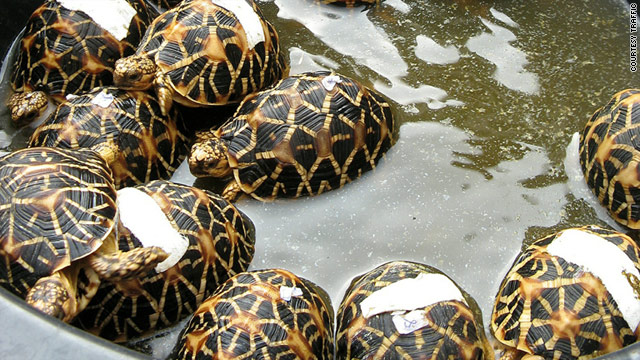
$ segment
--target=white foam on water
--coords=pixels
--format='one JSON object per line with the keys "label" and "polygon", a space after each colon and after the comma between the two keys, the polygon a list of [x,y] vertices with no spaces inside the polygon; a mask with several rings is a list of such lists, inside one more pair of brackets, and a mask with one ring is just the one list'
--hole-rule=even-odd
{"label": "white foam on water", "polygon": [[455,284],[447,277],[441,274],[433,273],[427,274],[423,273],[414,278],[402,279],[383,288],[374,292],[360,303],[362,314],[366,318],[382,313],[402,310],[407,311],[423,308],[442,301],[457,300],[466,303],[461,292]]}
{"label": "white foam on water", "polygon": [[158,246],[168,253],[169,257],[157,265],[155,269],[159,273],[164,271],[175,265],[182,257],[186,251],[190,242],[180,234],[172,225],[162,210],[152,197],[142,191],[131,187],[118,190],[118,207],[120,215],[120,219],[125,227],[129,229],[140,241],[144,247]]}
{"label": "white foam on water", "polygon": [[213,4],[217,5],[235,14],[235,15],[245,31],[249,46],[252,50],[258,43],[265,41],[265,36],[260,18],[251,6],[245,0],[211,0]]}
{"label": "white foam on water", "polygon": [[116,39],[121,40],[127,36],[132,19],[136,14],[135,9],[125,0],[57,0],[62,6],[70,10],[81,11],[85,13],[104,29],[113,35]]}
{"label": "white foam on water", "polygon": [[580,266],[587,272],[591,273],[600,279],[617,304],[629,326],[633,331],[640,323],[640,302],[632,287],[624,273],[633,275],[640,280],[640,274],[629,257],[615,245],[596,235],[576,229],[569,229],[563,231],[547,248],[548,253]]}

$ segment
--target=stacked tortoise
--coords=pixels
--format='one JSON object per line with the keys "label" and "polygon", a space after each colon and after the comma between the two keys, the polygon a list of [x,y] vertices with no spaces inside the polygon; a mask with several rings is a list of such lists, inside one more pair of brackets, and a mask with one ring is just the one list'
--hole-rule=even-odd
{"label": "stacked tortoise", "polygon": [[260,10],[252,0],[192,0],[182,2],[176,7],[162,14],[152,22],[138,48],[135,55],[118,60],[115,67],[115,84],[123,89],[142,90],[154,88],[164,114],[170,109],[174,101],[189,107],[200,107],[239,102],[247,95],[261,90],[275,83],[289,72],[280,48],[278,36],[272,25],[265,20]]}
{"label": "stacked tortoise", "polygon": [[491,330],[495,337],[506,348],[502,359],[518,359],[524,355],[532,358],[557,359],[590,359],[619,349],[636,341],[640,319],[640,249],[634,240],[623,234],[593,226],[566,229],[536,241],[525,249],[516,259],[502,282],[496,298],[491,317]]}
{"label": "stacked tortoise", "polygon": [[638,173],[640,162],[640,144],[637,140],[640,123],[640,89],[628,89],[615,94],[607,104],[596,111],[587,123],[580,137],[579,153],[581,167],[587,183],[602,205],[607,208],[614,220],[621,224],[634,229],[640,228],[640,177]]}
{"label": "stacked tortoise", "polygon": [[84,93],[97,86],[109,85],[113,83],[113,72],[116,59],[133,54],[146,29],[149,20],[145,11],[146,7],[142,0],[94,0],[83,3],[76,2],[48,0],[34,12],[28,21],[20,43],[20,48],[11,75],[11,86],[15,92],[8,102],[12,118],[16,126],[25,126],[41,115],[47,108],[49,97],[56,102],[63,102],[67,95]]}
{"label": "stacked tortoise", "polygon": [[494,360],[494,353],[485,336],[480,312],[474,300],[457,286],[451,279],[434,268],[422,264],[403,261],[394,261],[379,266],[353,280],[342,301],[337,314],[336,359],[453,359]]}
{"label": "stacked tortoise", "polygon": [[223,194],[226,199],[234,199],[241,191],[261,200],[271,200],[277,197],[295,197],[320,194],[325,191],[339,188],[373,168],[392,144],[394,121],[390,106],[379,94],[346,77],[330,72],[322,71],[295,75],[282,80],[272,88],[248,97],[240,105],[234,116],[217,129],[198,133],[189,158],[189,167],[195,176],[209,176],[223,179],[233,176]]}
{"label": "stacked tortoise", "polygon": [[199,307],[182,332],[171,359],[198,359],[205,358],[228,359],[242,358],[261,359],[329,359],[333,357],[333,311],[330,300],[325,291],[306,279],[300,278],[286,270],[280,269],[272,269],[241,273],[228,280],[208,299]]}
{"label": "stacked tortoise", "polygon": [[59,105],[54,113],[42,124],[33,133],[29,142],[30,147],[38,146],[57,147],[71,149],[87,148],[95,150],[104,156],[112,171],[116,188],[144,183],[152,180],[170,178],[187,154],[189,141],[183,130],[181,119],[175,110],[163,115],[157,100],[149,93],[138,91],[127,91],[111,87],[99,87]]}
{"label": "stacked tortoise", "polygon": [[116,193],[110,171],[101,157],[93,151],[84,149],[76,150],[49,148],[29,148],[10,153],[0,159],[0,285],[26,300],[32,306],[49,315],[69,321],[88,304],[102,280],[119,282],[144,274],[169,255],[157,247],[138,248],[123,252],[116,249],[115,229],[117,220]]}
{"label": "stacked tortoise", "polygon": [[[254,254],[255,231],[251,220],[229,203],[211,192],[158,179],[146,184],[118,190],[118,201],[122,225],[117,246],[118,251],[126,251],[147,246],[149,241],[156,241],[158,246],[174,249],[166,265],[162,263],[145,275],[122,283],[102,282],[88,306],[74,320],[75,325],[107,339],[120,342],[169,326],[194,312],[203,301],[213,294],[217,287],[233,275],[247,270]],[[152,231],[158,236],[141,236],[136,234]]]}

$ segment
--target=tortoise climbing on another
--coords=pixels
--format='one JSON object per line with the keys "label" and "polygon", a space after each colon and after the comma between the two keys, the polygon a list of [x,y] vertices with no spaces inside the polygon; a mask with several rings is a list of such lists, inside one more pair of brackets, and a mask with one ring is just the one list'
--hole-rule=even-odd
{"label": "tortoise climbing on another", "polygon": [[162,115],[158,102],[152,95],[141,91],[127,91],[111,87],[100,87],[62,103],[50,117],[34,131],[29,142],[29,146],[46,146],[72,149],[89,148],[103,153],[112,170],[116,188],[135,185],[158,179],[169,179],[188,153],[189,140],[183,131],[181,119],[176,111],[170,111],[167,116]]}
{"label": "tortoise climbing on another", "polygon": [[333,359],[333,311],[330,300],[326,292],[311,282],[281,268],[240,273],[229,279],[208,299],[199,307],[182,332],[171,359],[198,359],[205,358],[228,359],[234,358],[255,359]]}
{"label": "tortoise climbing on another", "polygon": [[615,221],[630,228],[640,229],[640,148],[640,144],[637,139],[640,134],[640,89],[628,89],[617,93],[607,104],[596,111],[587,123],[580,137],[579,153],[581,167],[588,185],[601,203],[609,212]]}
{"label": "tortoise climbing on another", "polygon": [[320,194],[325,191],[339,188],[373,168],[392,144],[394,121],[390,105],[381,95],[351,79],[332,72],[323,71],[296,75],[286,78],[270,89],[261,92],[243,101],[234,116],[217,129],[199,133],[189,156],[190,171],[197,177],[208,176],[223,178],[234,176],[222,195],[229,199],[235,198],[241,191],[261,200],[271,200],[277,197],[295,197]]}
{"label": "tortoise climbing on another", "polygon": [[116,59],[133,54],[149,23],[144,2],[140,0],[93,0],[84,2],[61,0],[48,0],[33,13],[28,21],[20,42],[20,46],[11,75],[10,81],[14,94],[10,97],[8,104],[13,122],[19,127],[29,124],[44,112],[49,102],[49,97],[58,103],[63,102],[68,94],[81,94],[97,86],[109,85],[113,83],[113,72]]}
{"label": "tortoise climbing on another", "polygon": [[[158,180],[134,187],[118,190],[118,201],[122,225],[117,246],[119,251],[127,251],[149,245],[147,241],[157,241],[164,246],[177,248],[166,264],[162,263],[145,275],[122,283],[102,282],[88,306],[76,318],[73,324],[95,334],[113,341],[122,341],[170,326],[189,315],[225,281],[232,276],[247,270],[254,254],[255,230],[251,220],[231,204],[211,192],[162,180]],[[158,236],[135,236],[154,230]]]}
{"label": "tortoise climbing on another", "polygon": [[288,73],[288,67],[280,47],[276,30],[263,16],[256,4],[251,0],[193,0],[185,1],[156,18],[149,27],[135,55],[118,60],[115,67],[115,84],[123,89],[140,90],[154,88],[164,113],[170,109],[174,101],[189,107],[200,107],[239,102],[246,96],[272,85]]}
{"label": "tortoise climbing on another", "polygon": [[494,360],[494,353],[485,336],[480,311],[473,298],[462,290],[448,277],[436,269],[422,264],[404,261],[393,261],[382,265],[354,279],[347,290],[338,310],[337,318],[336,359],[445,359]]}
{"label": "tortoise climbing on another", "polygon": [[158,247],[137,248],[126,252],[118,251],[115,247],[115,230],[117,222],[116,191],[108,168],[104,160],[96,152],[84,149],[74,150],[50,148],[28,148],[10,153],[0,159],[0,285],[26,300],[32,306],[47,314],[69,321],[84,308],[95,293],[101,281],[119,282],[146,273],[169,255]]}
{"label": "tortoise climbing on another", "polygon": [[495,337],[505,348],[502,359],[537,359],[590,359],[619,349],[636,341],[640,319],[640,247],[627,235],[593,226],[569,228],[535,241],[519,254],[501,284],[496,298],[491,317],[491,330]]}

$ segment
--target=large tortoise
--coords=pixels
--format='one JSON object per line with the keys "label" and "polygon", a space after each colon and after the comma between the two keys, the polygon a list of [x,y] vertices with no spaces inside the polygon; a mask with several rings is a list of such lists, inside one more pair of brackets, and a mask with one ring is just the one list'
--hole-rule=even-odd
{"label": "large tortoise", "polygon": [[115,232],[117,220],[116,193],[110,172],[103,158],[93,151],[84,149],[74,150],[50,148],[28,148],[10,153],[0,159],[0,285],[26,300],[29,304],[47,314],[69,321],[88,304],[102,280],[118,282],[146,273],[169,255],[159,247],[136,248],[125,252],[117,250]]}
{"label": "large tortoise", "polygon": [[116,59],[133,54],[149,22],[144,2],[140,0],[93,0],[84,2],[48,0],[34,12],[28,21],[20,43],[20,48],[11,75],[11,86],[15,92],[8,103],[15,126],[24,126],[42,114],[47,107],[49,97],[59,103],[64,101],[67,95],[84,93],[97,86],[109,85],[113,83],[113,72]]}
{"label": "large tortoise", "polygon": [[640,134],[640,89],[626,89],[615,94],[607,104],[596,111],[587,123],[581,135],[579,148],[580,162],[587,183],[600,202],[609,212],[615,221],[630,228],[636,229],[640,228],[640,177],[638,173],[640,169],[640,144],[637,139]]}
{"label": "large tortoise", "polygon": [[[217,287],[232,276],[247,270],[254,253],[255,231],[251,220],[229,203],[211,192],[162,180],[157,180],[145,184],[118,190],[118,201],[121,206],[126,206],[121,211],[123,226],[119,234],[118,250],[125,251],[145,246],[147,239],[138,237],[135,232],[141,227],[163,227],[164,235],[157,237],[159,241],[173,241],[175,245],[181,244],[178,253],[167,265],[124,283],[102,282],[95,295],[85,310],[76,317],[74,324],[93,333],[114,341],[122,341],[169,326],[194,312],[203,301],[213,294]],[[151,217],[154,208],[159,208],[159,218]],[[136,213],[146,212],[147,219],[140,219]],[[140,210],[145,203],[149,204],[148,210]]]}
{"label": "large tortoise", "polygon": [[636,341],[640,319],[640,248],[631,238],[624,234],[594,226],[586,226],[579,228],[569,228],[542,238],[527,247],[518,256],[502,282],[496,298],[491,317],[491,330],[495,337],[506,348],[502,359],[518,359],[524,355],[523,359],[590,359],[619,349]]}
{"label": "large tortoise", "polygon": [[353,280],[340,305],[337,316],[336,359],[445,359],[494,360],[494,353],[484,333],[480,311],[472,297],[462,290],[448,277],[436,269],[423,264],[404,261],[392,261],[379,266]]}
{"label": "large tortoise", "polygon": [[282,80],[272,88],[249,97],[243,101],[233,117],[217,129],[199,133],[189,155],[189,167],[195,176],[208,176],[222,178],[233,177],[222,195],[229,199],[235,198],[241,191],[261,200],[269,200],[279,197],[295,197],[320,194],[325,191],[339,188],[373,168],[392,144],[394,128],[394,120],[390,104],[378,93],[365,87],[356,81],[332,72],[321,71],[295,75]]}
{"label": "large tortoise", "polygon": [[118,60],[115,67],[115,82],[118,87],[135,90],[154,88],[162,108],[165,114],[175,101],[186,106],[199,107],[239,102],[247,95],[261,90],[275,83],[289,72],[283,54],[280,50],[279,39],[274,27],[266,20],[253,0],[192,0],[185,1],[156,18],[149,27],[135,55]]}
{"label": "large tortoise", "polygon": [[334,350],[333,339],[333,311],[329,297],[325,291],[308,280],[299,277],[284,269],[271,269],[241,273],[229,279],[208,299],[199,307],[182,332],[171,359],[200,359],[205,358],[228,359],[332,359]]}
{"label": "large tortoise", "polygon": [[59,105],[54,113],[33,132],[28,146],[46,146],[73,149],[86,148],[93,149],[104,155],[111,168],[116,188],[135,185],[158,179],[169,179],[187,154],[189,141],[183,130],[181,119],[175,110],[164,116],[157,101],[151,94],[140,91],[127,91],[112,87],[98,87],[85,94],[75,97]]}

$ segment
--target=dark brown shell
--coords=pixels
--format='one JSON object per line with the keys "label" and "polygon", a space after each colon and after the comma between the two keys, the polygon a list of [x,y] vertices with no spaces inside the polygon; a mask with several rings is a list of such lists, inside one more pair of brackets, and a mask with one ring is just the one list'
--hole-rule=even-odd
{"label": "dark brown shell", "polygon": [[[15,92],[42,90],[58,102],[63,102],[67,94],[81,94],[97,86],[111,85],[113,81],[113,73],[115,61],[122,57],[133,54],[146,29],[149,20],[143,11],[133,17],[127,37],[120,41],[99,25],[84,12],[70,10],[62,6],[56,1],[47,1],[34,12],[27,23],[11,78],[11,84]],[[142,0],[129,0],[136,10],[143,10],[145,6]]]}
{"label": "dark brown shell", "polygon": [[[616,303],[599,278],[584,269],[580,266],[548,253],[546,249],[554,239],[561,235],[562,231],[540,239],[529,246],[518,256],[502,283],[495,302],[491,319],[491,329],[496,339],[509,348],[551,359],[589,359],[613,351],[636,341],[635,329],[630,329]],[[591,226],[576,229],[596,235],[614,244],[632,260],[636,268],[640,270],[640,249],[630,237],[620,233]]]}
{"label": "dark brown shell", "polygon": [[[218,289],[215,294],[203,303],[186,326],[174,351],[174,359],[214,358],[219,359],[243,358],[260,359],[331,359],[333,355],[333,310],[327,294],[319,287],[307,280],[298,277],[288,271],[280,269],[272,269],[241,273],[231,278]],[[289,300],[282,299],[280,291],[283,286],[299,288],[302,292],[302,296],[294,296]]]}
{"label": "dark brown shell", "polygon": [[187,106],[196,106],[221,105],[240,101],[247,95],[261,90],[275,83],[288,73],[284,55],[280,50],[278,35],[274,27],[265,19],[257,5],[251,0],[237,0],[247,2],[258,15],[262,23],[265,40],[250,48],[243,28],[234,13],[217,5],[211,0],[192,0],[184,2],[156,18],[150,26],[137,51],[138,55],[145,55],[153,59],[161,72],[169,77],[170,83],[177,95],[174,100]]}
{"label": "dark brown shell", "polygon": [[39,278],[47,276],[94,252],[114,228],[116,213],[116,191],[106,163],[95,152],[86,150],[78,151],[49,148],[30,148],[13,152],[0,159],[0,285],[23,297]]}
{"label": "dark brown shell", "polygon": [[[75,320],[75,325],[110,340],[121,341],[172,325],[181,319],[192,314],[205,299],[212,295],[217,287],[232,276],[247,270],[254,254],[255,230],[250,219],[221,197],[205,190],[159,180],[135,187],[153,197],[165,213],[175,229],[189,241],[189,248],[176,265],[160,273],[153,270],[145,276],[122,283],[103,282],[88,306]],[[124,252],[142,245],[136,237],[125,228],[120,233],[118,249]]]}
{"label": "dark brown shell", "polygon": [[[373,168],[391,146],[394,127],[394,121],[390,106],[380,95],[351,79],[330,72],[316,72],[296,75],[283,80],[274,87],[258,94],[242,103],[232,119],[221,127],[222,138],[228,145],[228,157],[236,179],[243,191],[259,199],[267,200],[277,197],[295,197],[320,194],[324,191],[339,188]],[[331,76],[340,80],[330,91],[323,85],[323,81]]]}
{"label": "dark brown shell", "polygon": [[443,301],[425,307],[427,325],[408,334],[400,334],[392,320],[392,314],[388,312],[375,315],[367,319],[363,317],[360,304],[374,292],[403,279],[416,277],[422,273],[442,273],[431,267],[413,262],[393,261],[382,265],[354,279],[346,293],[338,310],[336,344],[337,348],[336,359],[482,359],[493,360],[493,353],[485,337],[480,314],[475,301],[461,290],[465,299],[472,307],[460,301],[455,300]]}
{"label": "dark brown shell", "polygon": [[109,142],[115,143],[118,149],[116,160],[111,166],[116,188],[135,185],[158,179],[168,179],[178,167],[188,152],[188,140],[181,130],[182,126],[176,112],[172,111],[168,116],[163,116],[157,101],[151,94],[139,91],[126,91],[111,87],[94,89],[88,93],[74,98],[58,106],[55,112],[41,125],[36,129],[29,142],[29,147],[38,146],[59,147],[68,149],[91,148]]}
{"label": "dark brown shell", "polygon": [[608,209],[612,217],[621,224],[636,229],[640,228],[640,143],[637,139],[640,134],[640,89],[628,89],[615,94],[608,104],[597,110],[587,123],[581,135],[579,149],[581,166],[587,183],[603,206]]}

